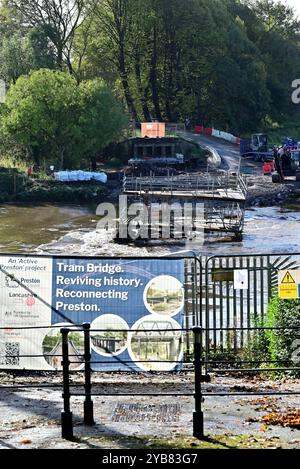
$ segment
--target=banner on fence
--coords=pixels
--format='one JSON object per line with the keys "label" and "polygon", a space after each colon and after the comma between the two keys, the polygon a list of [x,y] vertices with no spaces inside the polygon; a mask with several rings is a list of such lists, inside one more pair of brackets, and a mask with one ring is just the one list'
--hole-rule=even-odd
{"label": "banner on fence", "polygon": [[92,367],[96,370],[154,370],[169,371],[175,369],[182,359],[182,332],[184,301],[184,260],[178,259],[114,259],[43,257],[0,256],[0,368],[15,369],[55,370],[61,368],[61,340],[60,327],[71,326],[73,331],[69,334],[69,352],[71,356],[71,370],[77,370],[83,367],[83,332],[74,326],[87,322],[91,324]]}

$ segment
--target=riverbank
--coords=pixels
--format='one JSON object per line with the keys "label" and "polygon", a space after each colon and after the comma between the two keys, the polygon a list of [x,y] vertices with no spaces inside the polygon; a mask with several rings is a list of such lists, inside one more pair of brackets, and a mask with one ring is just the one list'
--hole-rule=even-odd
{"label": "riverbank", "polygon": [[112,196],[116,196],[115,191],[119,192],[120,181],[118,172],[113,172],[109,174],[109,179],[107,184],[103,184],[94,181],[86,182],[73,182],[67,183],[58,182],[50,177],[42,177],[37,175],[33,177],[29,177],[18,171],[13,169],[8,169],[0,168],[0,203],[26,203],[30,204],[35,203],[98,203]]}
{"label": "riverbank", "polygon": [[[96,183],[92,181],[86,182],[61,183],[56,181],[50,177],[42,177],[37,175],[33,177],[29,177],[17,170],[11,169],[0,168],[0,203],[26,203],[30,204],[43,203],[64,203],[94,204],[109,200],[117,203],[121,191],[122,169],[105,168],[108,178],[107,184]],[[300,182],[288,181],[282,184],[274,184],[270,176],[251,175],[247,176],[248,190],[246,205],[247,208],[256,207],[281,207],[285,204],[291,204],[300,205]]]}
{"label": "riverbank", "polygon": [[300,182],[292,181],[288,181],[282,184],[278,183],[273,183],[271,176],[255,176],[247,176],[248,187],[248,191],[246,205],[247,208],[254,207],[281,207],[284,205],[294,204],[300,206]]}

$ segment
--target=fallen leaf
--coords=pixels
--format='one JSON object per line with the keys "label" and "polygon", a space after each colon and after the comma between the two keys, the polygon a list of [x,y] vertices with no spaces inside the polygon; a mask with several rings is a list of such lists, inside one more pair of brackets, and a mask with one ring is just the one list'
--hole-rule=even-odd
{"label": "fallen leaf", "polygon": [[267,427],[266,426],[262,426],[262,428],[261,426],[259,430],[263,432],[266,432],[267,431]]}

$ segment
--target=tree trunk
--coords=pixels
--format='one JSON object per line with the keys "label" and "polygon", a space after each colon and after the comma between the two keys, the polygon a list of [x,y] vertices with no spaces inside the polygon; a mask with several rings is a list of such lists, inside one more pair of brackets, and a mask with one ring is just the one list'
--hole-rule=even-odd
{"label": "tree trunk", "polygon": [[153,33],[153,46],[151,63],[150,74],[150,84],[151,86],[153,103],[155,111],[156,117],[158,120],[162,121],[162,117],[160,108],[159,95],[157,84],[157,33],[156,26],[154,26]]}
{"label": "tree trunk", "polygon": [[64,168],[64,162],[65,148],[63,145],[60,149],[60,169],[63,170]]}
{"label": "tree trunk", "polygon": [[140,57],[139,53],[135,53],[135,72],[137,84],[142,106],[143,112],[144,117],[147,122],[151,120],[151,115],[148,107],[147,98],[147,86],[145,89],[143,86],[141,76],[141,72]]}
{"label": "tree trunk", "polygon": [[168,70],[168,49],[165,45],[164,59],[163,72],[163,82],[164,96],[165,112],[168,122],[171,122],[171,113],[170,96],[168,92],[168,75],[169,77]]}
{"label": "tree trunk", "polygon": [[97,170],[97,156],[94,154],[95,155],[91,156],[91,170],[94,172],[98,171]]}
{"label": "tree trunk", "polygon": [[120,34],[119,57],[119,71],[126,101],[129,110],[134,120],[138,120],[137,112],[135,106],[133,98],[130,89],[128,76],[126,66],[125,58],[124,39],[124,35]]}
{"label": "tree trunk", "polygon": [[56,43],[57,53],[57,65],[60,70],[63,70],[63,45],[59,43],[57,45]]}

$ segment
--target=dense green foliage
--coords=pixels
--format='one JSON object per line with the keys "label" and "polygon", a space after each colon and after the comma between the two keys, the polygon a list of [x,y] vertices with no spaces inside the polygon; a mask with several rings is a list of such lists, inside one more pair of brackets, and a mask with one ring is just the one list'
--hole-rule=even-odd
{"label": "dense green foliage", "polygon": [[[9,87],[16,83],[19,77],[40,69],[52,69],[70,74],[68,92],[64,86],[61,95],[66,91],[65,99],[68,104],[76,83],[101,79],[126,106],[133,120],[148,120],[152,118],[168,121],[181,121],[188,116],[195,122],[241,134],[266,128],[278,130],[288,121],[298,121],[299,107],[292,103],[292,82],[300,77],[300,24],[292,9],[282,1],[272,0],[168,0],[0,0],[0,75]],[[101,147],[105,138],[96,135],[95,130],[101,117],[94,108],[93,115],[81,119],[77,132],[87,133],[86,146],[80,150],[94,158],[95,145]],[[73,117],[65,129],[59,129],[59,138],[66,138],[67,149],[74,136]],[[85,84],[87,108],[91,105],[91,94],[96,84]],[[46,152],[39,148],[45,144],[44,136],[37,139],[39,157]],[[118,132],[102,128],[103,134],[115,139]],[[106,100],[107,107],[111,96],[101,94],[96,99]]]}
{"label": "dense green foliage", "polygon": [[[188,115],[196,122],[236,132],[257,131],[262,127],[284,122],[299,109],[291,103],[292,81],[300,76],[300,63],[299,22],[294,19],[293,10],[272,0],[249,1],[229,0],[190,0],[186,3],[179,0],[103,0],[88,2],[93,5],[94,17],[89,31],[90,39],[80,66],[80,76],[92,78],[99,75],[112,84],[124,99],[133,117],[143,121],[151,117],[169,121],[181,121]],[[81,31],[79,27],[77,42],[82,46]]]}
{"label": "dense green foliage", "polygon": [[95,80],[87,82],[82,82],[78,85],[76,79],[66,72],[41,69],[26,76],[21,76],[9,90],[2,115],[0,131],[3,143],[9,146],[11,142],[23,149],[23,155],[40,166],[44,161],[53,164],[58,168],[73,167],[80,163],[83,157],[89,157],[94,158],[97,153],[116,138],[125,122],[122,110],[110,91],[101,81]]}
{"label": "dense green foliage", "polygon": [[264,320],[256,321],[256,326],[264,328],[256,331],[248,347],[247,354],[247,359],[251,359],[258,366],[274,368],[286,367],[298,367],[300,358],[300,300],[282,300],[275,296],[269,304],[267,316]]}

